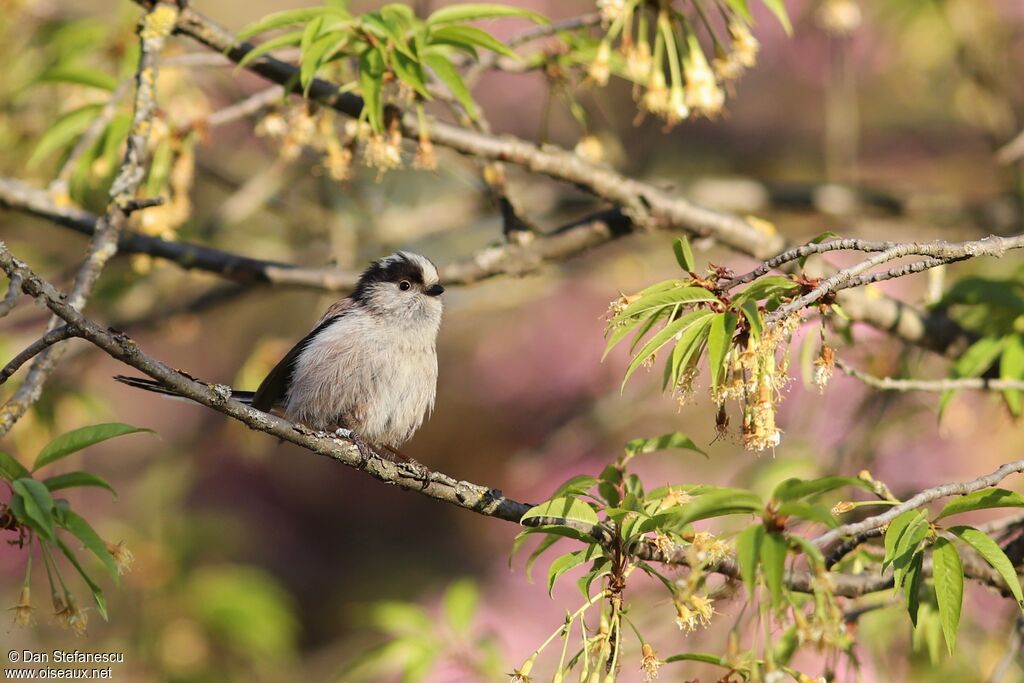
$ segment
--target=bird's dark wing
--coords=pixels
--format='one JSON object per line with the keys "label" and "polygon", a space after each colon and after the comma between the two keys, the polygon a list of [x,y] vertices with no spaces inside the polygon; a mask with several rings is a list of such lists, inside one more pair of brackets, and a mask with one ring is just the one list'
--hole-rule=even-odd
{"label": "bird's dark wing", "polygon": [[262,382],[255,393],[252,400],[252,406],[267,413],[273,408],[283,402],[290,386],[298,357],[314,338],[346,313],[351,307],[350,299],[344,299],[331,306],[312,331],[301,340],[283,357]]}

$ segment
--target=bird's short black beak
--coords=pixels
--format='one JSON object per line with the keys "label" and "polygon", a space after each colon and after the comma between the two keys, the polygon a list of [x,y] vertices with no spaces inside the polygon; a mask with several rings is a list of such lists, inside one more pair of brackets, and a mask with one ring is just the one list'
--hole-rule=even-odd
{"label": "bird's short black beak", "polygon": [[435,297],[441,295],[445,290],[445,288],[439,284],[435,284],[424,290],[424,293],[429,296]]}

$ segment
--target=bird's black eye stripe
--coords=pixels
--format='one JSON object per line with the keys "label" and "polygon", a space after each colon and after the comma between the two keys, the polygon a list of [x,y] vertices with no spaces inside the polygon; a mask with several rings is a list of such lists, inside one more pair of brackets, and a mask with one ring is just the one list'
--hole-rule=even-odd
{"label": "bird's black eye stripe", "polygon": [[399,284],[399,288],[403,291],[405,291],[409,290],[411,286],[410,282],[406,280],[402,280]]}

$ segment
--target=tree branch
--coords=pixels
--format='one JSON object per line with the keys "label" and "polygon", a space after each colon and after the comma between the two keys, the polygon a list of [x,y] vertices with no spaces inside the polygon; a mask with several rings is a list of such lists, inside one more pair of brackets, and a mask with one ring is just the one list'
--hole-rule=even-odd
{"label": "tree branch", "polygon": [[848,375],[874,388],[886,391],[898,391],[902,392],[915,391],[941,392],[965,389],[973,389],[991,391],[1024,390],[1024,381],[989,378],[984,377],[970,378],[949,378],[933,380],[905,379],[873,376],[851,366],[840,358],[835,358],[835,365]]}
{"label": "tree branch", "polygon": [[[237,420],[255,430],[267,433],[366,473],[381,481],[487,516],[517,523],[532,506],[506,497],[499,490],[455,479],[443,473],[427,471],[405,463],[398,463],[373,455],[364,459],[355,445],[334,435],[319,432],[260,411],[232,399],[229,387],[200,382],[173,369],[148,355],[127,335],[104,328],[68,305],[63,294],[14,257],[4,243],[0,243],[0,268],[11,278],[20,278],[23,291],[39,300],[64,321],[72,334],[90,342],[114,358],[161,382],[180,395]],[[856,575],[829,573],[837,596],[856,597],[891,588],[891,572]],[[637,559],[688,566],[690,560],[685,547],[667,553],[650,541],[640,541],[632,551]],[[612,531],[603,525],[582,524],[560,519],[532,518],[525,523],[534,527],[555,522],[570,526],[604,544],[613,542]],[[785,579],[787,587],[797,592],[814,592],[814,575],[804,571],[789,571]],[[1003,590],[1000,578],[988,568],[965,563],[965,575]],[[704,570],[739,579],[739,570],[734,557],[728,557]],[[931,489],[910,500],[930,494]],[[966,486],[951,484],[945,488]]]}
{"label": "tree branch", "polygon": [[[91,294],[102,270],[117,250],[120,234],[127,220],[131,201],[145,174],[146,146],[155,109],[156,60],[177,19],[177,10],[169,5],[157,5],[147,11],[138,24],[140,55],[135,79],[136,83],[133,118],[129,132],[126,151],[111,188],[110,199],[105,215],[97,220],[86,256],[78,270],[65,304],[73,309],[82,309]],[[36,356],[24,382],[0,411],[0,436],[6,434],[40,396],[43,386],[57,365],[66,347],[62,346],[49,346]],[[55,320],[50,323],[51,330],[57,326]]]}

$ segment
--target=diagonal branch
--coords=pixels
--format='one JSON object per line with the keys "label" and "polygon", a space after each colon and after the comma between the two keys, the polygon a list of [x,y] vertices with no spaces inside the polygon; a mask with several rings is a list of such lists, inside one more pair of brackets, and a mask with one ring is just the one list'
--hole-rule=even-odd
{"label": "diagonal branch", "polygon": [[[229,387],[203,383],[179,372],[148,355],[127,335],[100,326],[67,304],[63,294],[14,257],[4,244],[0,242],[0,269],[11,278],[19,278],[23,292],[39,300],[64,321],[71,334],[88,341],[114,358],[158,380],[178,394],[239,421],[252,429],[267,433],[366,473],[387,484],[399,486],[482,515],[517,523],[532,506],[506,497],[499,490],[455,479],[441,472],[429,472],[405,463],[396,463],[374,455],[364,459],[352,443],[257,410],[232,399]],[[892,572],[858,574],[829,573],[836,595],[853,598],[892,588]],[[666,552],[651,540],[638,542],[631,552],[638,559],[688,566],[690,560],[685,549]],[[554,523],[573,527],[604,545],[613,542],[613,533],[609,527],[549,518],[532,518],[524,524],[535,526]],[[810,572],[794,570],[787,573],[785,580],[790,590],[813,593],[815,577]],[[965,563],[965,575],[1005,591],[1000,578],[987,567]],[[741,576],[735,558],[730,556],[702,569],[736,579]]]}

